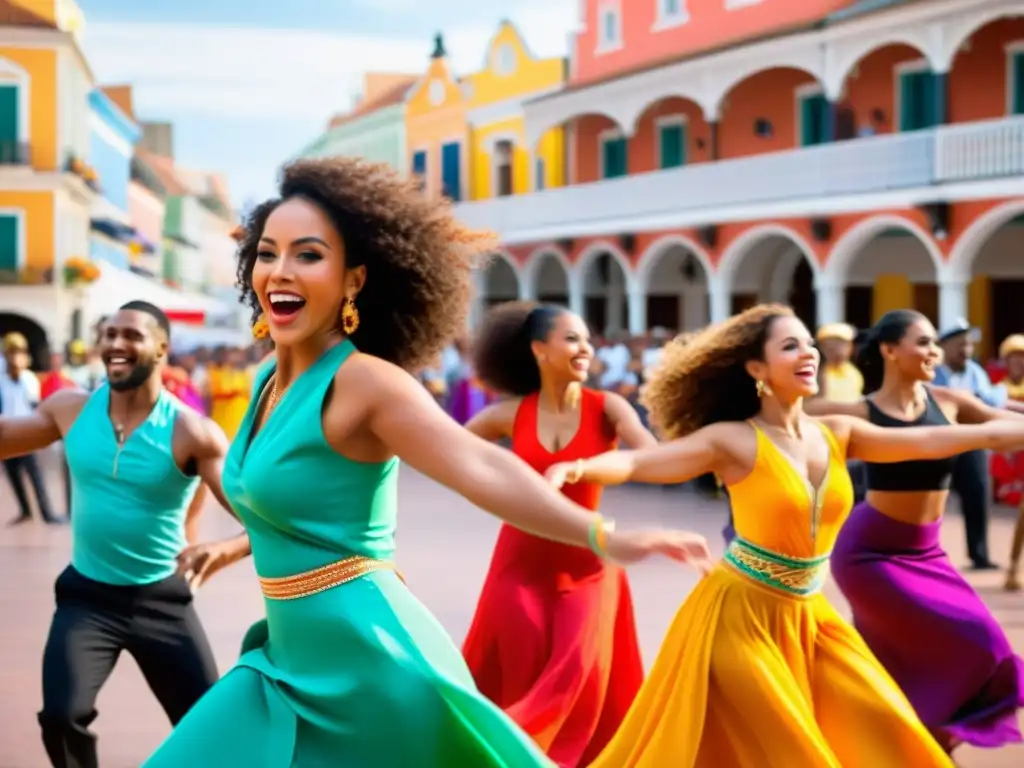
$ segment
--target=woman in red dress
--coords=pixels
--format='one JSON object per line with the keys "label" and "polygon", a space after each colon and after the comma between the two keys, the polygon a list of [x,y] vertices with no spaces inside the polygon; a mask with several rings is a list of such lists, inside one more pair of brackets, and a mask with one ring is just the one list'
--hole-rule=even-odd
{"label": "woman in red dress", "polygon": [[[591,552],[540,539],[506,525],[500,531],[475,616],[465,642],[464,656],[480,690],[525,729],[561,768],[582,768],[598,755],[620,725],[644,678],[626,573]],[[516,302],[502,305],[489,312],[474,346],[475,368],[484,384],[507,397],[483,410],[467,424],[467,429],[490,441],[511,438],[513,452],[542,474],[554,463],[585,459],[615,448],[619,438],[636,448],[656,445],[635,411],[622,396],[583,388],[594,352],[583,319],[561,307]],[[590,482],[564,485],[563,492],[580,505],[597,511],[603,488]]]}

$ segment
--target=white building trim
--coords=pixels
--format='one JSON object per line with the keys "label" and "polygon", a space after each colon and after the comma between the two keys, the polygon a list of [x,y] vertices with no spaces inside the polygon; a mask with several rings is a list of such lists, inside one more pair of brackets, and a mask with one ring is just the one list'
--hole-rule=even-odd
{"label": "white building trim", "polygon": [[666,0],[656,0],[657,4],[657,8],[655,21],[651,29],[652,34],[676,28],[684,25],[689,22],[690,16],[687,4],[687,0],[678,0],[679,4],[675,13],[670,12],[666,7]]}
{"label": "white building trim", "polygon": [[126,141],[121,137],[104,121],[102,117],[93,110],[89,110],[89,114],[88,121],[90,130],[124,157],[131,158],[134,152],[134,148],[130,142]]}
{"label": "white building trim", "polygon": [[[597,0],[597,19],[595,56],[599,56],[619,50],[624,47],[624,26],[621,0]],[[605,38],[605,16],[614,13],[617,27],[614,39]]]}
{"label": "white building trim", "polygon": [[995,18],[1024,14],[1024,0],[933,0],[927,3],[906,4],[814,30],[755,41],[634,74],[564,91],[560,94],[528,101],[525,105],[526,137],[531,146],[546,131],[579,116],[599,112],[615,122],[627,133],[634,132],[638,118],[653,104],[670,97],[685,98],[700,106],[707,120],[718,120],[722,101],[734,86],[753,75],[772,68],[789,67],[807,72],[822,84],[827,99],[839,101],[851,71],[866,55],[892,44],[906,44],[920,51],[935,72],[946,72],[962,42],[979,27]]}
{"label": "white building trim", "polygon": [[615,243],[602,239],[590,243],[581,251],[574,264],[573,271],[580,281],[581,286],[585,284],[586,276],[598,257],[606,253],[610,254],[621,270],[627,282],[633,271],[629,259]]}
{"label": "white building trim", "polygon": [[0,216],[5,217],[11,217],[15,219],[17,233],[16,238],[16,268],[20,270],[26,267],[27,263],[27,228],[25,218],[25,211],[20,208],[0,208]]}
{"label": "white building trim", "polygon": [[684,113],[677,113],[675,114],[665,115],[655,118],[654,122],[655,134],[654,138],[655,142],[655,169],[662,169],[663,165],[663,149],[661,139],[661,127],[683,126],[683,144],[684,166],[688,160],[688,141],[689,137],[688,124],[688,116]]}
{"label": "white building trim", "polygon": [[916,237],[925,249],[935,269],[936,279],[943,271],[943,256],[933,238],[917,224],[906,217],[889,214],[881,214],[862,220],[845,232],[830,250],[824,267],[821,272],[822,284],[846,284],[850,267],[863,250],[873,239],[887,230],[900,229]]}
{"label": "white building trim", "polygon": [[496,123],[508,121],[522,117],[524,103],[530,99],[541,98],[548,95],[556,93],[563,88],[560,84],[526,94],[523,94],[472,108],[466,111],[466,120],[471,127],[482,128]]}
{"label": "white building trim", "polygon": [[512,186],[509,194],[515,194],[516,168],[516,151],[521,143],[521,138],[515,132],[500,132],[487,137],[483,147],[486,153],[489,167],[489,180],[490,188],[486,197],[498,197],[499,168],[497,152],[498,144],[502,142],[508,142],[511,148],[508,160],[511,170]]}
{"label": "white building trim", "polygon": [[973,266],[978,254],[988,240],[1013,219],[1024,214],[1024,198],[1007,202],[996,206],[974,220],[971,224],[959,237],[953,247],[946,265],[946,270],[950,279],[956,282],[970,282],[973,270]]}
{"label": "white building trim", "polygon": [[778,224],[763,224],[746,230],[729,244],[719,261],[717,271],[731,292],[737,272],[754,247],[771,237],[780,237],[789,241],[800,250],[817,278],[821,271],[813,248],[802,236],[789,227]]}
{"label": "white building trim", "polygon": [[31,141],[31,131],[30,112],[31,76],[28,71],[9,59],[0,57],[0,84],[17,86],[18,92],[18,142],[27,143]]}
{"label": "white building trim", "polygon": [[708,278],[715,272],[711,259],[706,250],[695,241],[690,238],[680,234],[671,234],[660,237],[649,245],[643,252],[637,261],[634,275],[637,283],[646,290],[652,275],[662,259],[673,246],[680,246],[684,248],[697,259]]}

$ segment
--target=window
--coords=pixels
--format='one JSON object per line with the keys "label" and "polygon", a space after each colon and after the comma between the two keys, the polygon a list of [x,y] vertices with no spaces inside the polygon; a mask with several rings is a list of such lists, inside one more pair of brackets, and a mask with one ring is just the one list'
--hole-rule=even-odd
{"label": "window", "polygon": [[503,140],[496,143],[494,151],[495,177],[495,195],[499,197],[509,196],[514,193],[513,175],[514,167],[514,146],[512,142],[507,140]]}
{"label": "window", "polygon": [[419,178],[420,189],[424,190],[426,185],[427,163],[427,153],[424,149],[414,153],[412,161],[412,175]]}
{"label": "window", "polygon": [[600,137],[600,149],[601,153],[600,162],[601,178],[606,179],[618,178],[628,174],[628,139],[618,131],[614,130],[607,132]]}
{"label": "window", "polygon": [[1012,115],[1024,115],[1024,47],[1019,43],[1008,51],[1008,75],[1007,79],[1008,97],[1008,112]]}
{"label": "window", "polygon": [[621,13],[618,0],[602,0],[599,7],[598,51],[608,51],[622,47]]}
{"label": "window", "polygon": [[658,31],[672,28],[684,24],[689,21],[689,15],[685,0],[657,0],[657,15],[654,27],[654,31]]}
{"label": "window", "polygon": [[19,134],[19,89],[17,85],[5,83],[0,85],[0,165],[14,164],[19,156],[18,146]]}
{"label": "window", "polygon": [[664,169],[680,167],[686,164],[686,125],[682,116],[673,116],[660,119],[656,124],[658,147],[659,168]]}
{"label": "window", "polygon": [[538,157],[535,162],[535,191],[543,191],[546,187],[546,175],[545,162],[543,158]]}
{"label": "window", "polygon": [[436,107],[441,105],[444,103],[446,96],[446,91],[445,84],[440,80],[432,80],[429,85],[428,96],[431,105]]}
{"label": "window", "polygon": [[19,217],[11,214],[0,214],[0,274],[17,272],[19,268]]}
{"label": "window", "polygon": [[511,44],[505,43],[500,46],[495,50],[492,65],[495,72],[501,76],[509,76],[515,73],[517,62],[516,52]]}
{"label": "window", "polygon": [[830,106],[824,94],[815,90],[797,94],[798,123],[799,127],[799,140],[801,146],[811,146],[826,143],[830,140],[829,134]]}
{"label": "window", "polygon": [[461,142],[452,142],[442,145],[442,172],[441,176],[443,193],[449,197],[453,202],[459,202],[461,198]]}
{"label": "window", "polygon": [[913,131],[932,127],[937,124],[936,78],[923,62],[913,64],[898,70],[897,112],[899,131]]}

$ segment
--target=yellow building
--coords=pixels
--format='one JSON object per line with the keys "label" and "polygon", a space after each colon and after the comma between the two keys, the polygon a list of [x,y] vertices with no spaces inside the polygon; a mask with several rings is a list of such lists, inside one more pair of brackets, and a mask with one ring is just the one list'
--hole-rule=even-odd
{"label": "yellow building", "polygon": [[563,185],[565,176],[564,134],[561,126],[545,132],[535,148],[528,146],[524,132],[523,101],[561,89],[566,79],[566,60],[561,57],[541,59],[534,57],[518,29],[510,21],[503,21],[488,44],[483,69],[462,79],[462,93],[465,103],[465,118],[469,134],[470,175],[470,199],[477,200],[530,192]]}
{"label": "yellow building", "polygon": [[436,35],[435,47],[427,70],[406,96],[406,141],[410,172],[423,178],[425,191],[429,195],[447,194],[455,203],[468,198],[469,158],[467,143],[466,103],[460,82],[450,68],[442,36]]}
{"label": "yellow building", "polygon": [[83,21],[76,5],[66,0],[0,0],[5,22],[0,28],[0,310],[0,333],[16,329],[28,335],[37,353],[49,341],[66,338],[73,301],[62,279],[62,268],[70,257],[88,255],[89,210],[99,181],[83,160],[89,154],[88,96],[94,80],[75,37]]}

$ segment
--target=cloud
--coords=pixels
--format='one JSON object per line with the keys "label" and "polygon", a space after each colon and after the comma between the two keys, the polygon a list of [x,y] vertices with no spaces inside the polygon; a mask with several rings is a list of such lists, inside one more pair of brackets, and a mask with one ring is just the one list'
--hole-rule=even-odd
{"label": "cloud", "polygon": [[[88,27],[83,46],[100,82],[132,82],[140,114],[179,114],[319,121],[350,106],[365,71],[424,71],[432,45],[432,29],[421,36],[365,35],[352,31],[281,30],[181,24],[95,23]],[[568,34],[575,21],[576,1],[548,0],[542,6],[528,0],[512,15],[536,55],[566,54]],[[472,18],[449,26],[444,37],[456,72],[472,72],[482,66],[486,46],[498,22]],[[383,0],[394,13],[412,0]]]}

